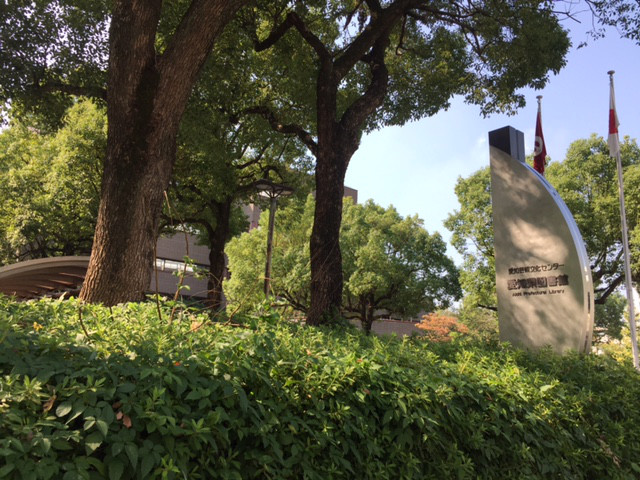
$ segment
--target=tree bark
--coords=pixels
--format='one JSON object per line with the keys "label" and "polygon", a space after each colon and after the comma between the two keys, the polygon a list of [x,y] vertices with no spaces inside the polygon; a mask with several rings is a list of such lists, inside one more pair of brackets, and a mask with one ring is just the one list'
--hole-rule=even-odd
{"label": "tree bark", "polygon": [[343,284],[342,261],[339,243],[339,235],[342,216],[342,204],[344,193],[344,180],[350,159],[358,148],[364,122],[382,103],[386,94],[388,82],[388,72],[384,62],[384,53],[389,42],[389,30],[380,34],[371,49],[369,61],[372,75],[368,89],[346,109],[340,120],[336,121],[337,103],[337,94],[341,77],[332,61],[325,60],[320,70],[317,86],[317,118],[318,138],[316,152],[316,204],[310,245],[311,263],[311,304],[306,322],[310,325],[318,325],[335,321],[340,314]]}
{"label": "tree bark", "polygon": [[212,207],[212,211],[215,207],[216,217],[216,228],[209,233],[209,238],[210,242],[209,247],[209,264],[207,306],[213,311],[219,311],[224,307],[223,302],[223,292],[222,285],[226,264],[224,249],[230,234],[231,198],[223,202],[216,202]]}
{"label": "tree bark", "polygon": [[339,236],[342,214],[342,199],[344,195],[344,180],[347,166],[351,156],[348,152],[348,145],[339,143],[343,138],[338,133],[339,124],[336,119],[337,105],[337,95],[340,78],[335,72],[334,63],[328,55],[319,55],[322,60],[316,88],[317,94],[317,139],[315,179],[316,183],[316,200],[313,226],[310,241],[311,303],[307,318],[307,325],[319,325],[339,318],[343,286],[342,260],[339,242]]}
{"label": "tree bark", "polygon": [[363,329],[366,335],[370,335],[375,317],[375,307],[372,296],[368,300],[366,307],[366,319],[363,325]]}
{"label": "tree bark", "polygon": [[324,156],[320,154],[317,156],[316,171],[316,204],[314,216],[314,222],[310,241],[311,293],[311,304],[306,324],[313,325],[318,325],[332,321],[338,317],[342,300],[343,281],[342,264],[342,258],[339,243],[339,234],[342,216],[342,199],[344,195],[344,180],[347,165],[344,158],[336,158],[336,154]]}
{"label": "tree bark", "polygon": [[[373,12],[370,24],[336,57],[311,30],[296,13],[290,12],[281,24],[276,26],[265,40],[256,42],[256,50],[261,51],[271,47],[291,28],[295,29],[315,52],[319,65],[316,87],[316,115],[317,143],[299,126],[285,125],[264,111],[254,111],[263,115],[271,124],[274,130],[297,135],[309,148],[316,157],[316,203],[312,233],[310,241],[311,265],[311,303],[307,318],[307,325],[318,325],[330,322],[339,316],[342,299],[343,280],[339,236],[342,213],[342,199],[344,191],[344,179],[349,161],[359,146],[360,138],[365,122],[384,101],[388,84],[388,71],[385,64],[385,56],[391,32],[410,8],[421,5],[419,0],[396,0],[384,9],[377,0],[366,3]],[[368,64],[371,76],[365,91],[349,105],[343,113],[338,114],[338,92],[342,81],[359,61]]]}
{"label": "tree bark", "polygon": [[193,0],[166,50],[159,56],[155,50],[156,33],[163,3],[158,0],[123,0],[115,2],[111,22],[107,100],[108,136],[100,204],[91,258],[80,296],[85,301],[109,305],[143,299],[150,282],[154,247],[164,192],[168,186],[174,164],[178,126],[189,96],[198,74],[212,49],[215,40],[235,13],[246,1],[220,0]]}

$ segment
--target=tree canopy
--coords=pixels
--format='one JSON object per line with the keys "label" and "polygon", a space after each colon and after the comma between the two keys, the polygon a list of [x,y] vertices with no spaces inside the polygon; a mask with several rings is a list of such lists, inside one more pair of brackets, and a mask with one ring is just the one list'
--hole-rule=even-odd
{"label": "tree canopy", "polygon": [[[423,228],[422,221],[414,215],[403,219],[393,207],[383,208],[369,201],[363,205],[355,205],[346,197],[340,240],[343,254],[345,286],[340,310],[345,317],[359,319],[364,329],[369,332],[374,319],[391,316],[406,318],[417,316],[418,312],[446,308],[461,295],[457,270],[450,258],[446,256],[446,244],[438,233],[430,234]],[[272,266],[272,288],[275,294],[290,306],[306,315],[310,307],[309,289],[310,281],[310,268],[308,236],[312,227],[314,206],[314,199],[310,196],[304,206],[293,204],[277,213]],[[260,227],[232,240],[227,249],[231,279],[225,282],[225,292],[233,307],[250,307],[264,300],[262,286],[265,258],[266,234],[266,215],[262,215]]]}
{"label": "tree canopy", "polygon": [[0,8],[0,97],[0,108],[10,108],[14,118],[23,113],[36,113],[41,127],[57,128],[65,112],[70,105],[73,96],[85,96],[106,99],[106,74],[108,55],[109,2],[101,0],[93,1],[31,1],[3,2]]}
{"label": "tree canopy", "polygon": [[[622,241],[616,165],[609,155],[609,151],[606,141],[600,137],[593,135],[588,139],[577,140],[570,145],[564,161],[550,165],[548,175],[549,180],[561,194],[565,202],[574,216],[583,236],[587,250],[592,260],[592,271],[597,298],[605,299],[620,285],[624,284]],[[640,148],[635,141],[626,137],[621,144],[621,157],[624,174],[624,182],[628,231],[637,236],[636,230],[640,227],[639,211],[635,208],[640,200]],[[640,270],[634,269],[632,273],[635,280],[639,278]],[[634,241],[634,253],[638,252]],[[638,259],[634,258],[632,262],[637,263]]]}
{"label": "tree canopy", "polygon": [[238,21],[231,24],[220,38],[195,87],[182,120],[178,141],[177,160],[169,191],[171,211],[165,210],[165,222],[173,225],[186,224],[197,232],[201,242],[209,247],[208,302],[212,309],[223,308],[222,281],[225,271],[224,246],[231,236],[246,230],[245,215],[241,212],[239,204],[255,202],[257,195],[256,183],[260,180],[265,179],[294,187],[305,197],[310,190],[310,161],[304,146],[295,138],[285,137],[271,130],[266,120],[258,116],[240,113],[260,95],[261,87],[246,73],[261,68],[259,60],[238,30]]}
{"label": "tree canopy", "polygon": [[63,126],[53,134],[41,133],[37,128],[22,121],[16,121],[0,135],[0,263],[12,263],[19,260],[59,255],[88,254],[91,249],[99,201],[102,160],[106,146],[106,118],[102,107],[86,99],[69,108],[63,120]]}
{"label": "tree canopy", "polygon": [[597,38],[605,35],[605,27],[614,27],[619,34],[623,37],[631,39],[640,45],[640,4],[634,0],[585,0],[595,18],[601,26],[592,30],[592,35]]}
{"label": "tree canopy", "polygon": [[465,295],[465,303],[473,307],[482,307],[495,310],[497,301],[495,289],[495,259],[493,245],[493,223],[491,201],[490,171],[488,167],[480,170],[466,178],[459,177],[456,184],[455,191],[461,208],[449,215],[444,224],[452,233],[451,243],[462,256],[464,262],[460,275],[460,282]]}

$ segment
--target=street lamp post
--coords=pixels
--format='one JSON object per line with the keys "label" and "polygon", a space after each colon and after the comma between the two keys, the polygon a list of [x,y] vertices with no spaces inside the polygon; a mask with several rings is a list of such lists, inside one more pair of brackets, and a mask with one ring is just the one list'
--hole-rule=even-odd
{"label": "street lamp post", "polygon": [[275,183],[267,179],[258,180],[255,185],[259,192],[270,199],[270,207],[267,240],[267,246],[265,270],[264,291],[266,299],[270,296],[271,274],[272,249],[275,218],[275,214],[277,207],[277,199],[281,196],[287,196],[293,194],[293,188],[285,185]]}

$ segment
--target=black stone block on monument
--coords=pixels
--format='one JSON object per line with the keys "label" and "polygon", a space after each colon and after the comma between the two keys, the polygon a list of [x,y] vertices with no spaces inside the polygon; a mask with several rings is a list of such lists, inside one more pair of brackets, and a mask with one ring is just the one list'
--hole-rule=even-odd
{"label": "black stone block on monument", "polygon": [[510,126],[507,126],[502,128],[495,130],[489,132],[489,145],[497,148],[503,151],[519,161],[524,163],[525,159],[524,148],[524,137],[523,133]]}

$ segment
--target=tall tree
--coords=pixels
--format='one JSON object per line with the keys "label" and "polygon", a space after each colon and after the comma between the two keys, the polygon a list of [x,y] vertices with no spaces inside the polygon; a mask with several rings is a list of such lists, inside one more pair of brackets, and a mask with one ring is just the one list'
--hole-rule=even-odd
{"label": "tall tree", "polygon": [[203,116],[198,116],[197,125],[191,125],[190,135],[204,130],[215,125],[215,134],[201,135],[198,142],[183,143],[179,151],[175,174],[169,194],[171,198],[171,209],[166,212],[165,221],[178,227],[178,220],[196,230],[200,241],[209,247],[209,262],[207,303],[211,309],[218,310],[223,307],[222,282],[226,266],[224,249],[231,236],[246,231],[246,216],[240,208],[241,202],[256,202],[258,181],[266,178],[279,183],[297,187],[298,192],[309,192],[308,163],[298,145],[283,138],[272,139],[263,133],[274,135],[268,128],[256,130],[252,125],[231,125],[224,117],[216,124],[203,123]]}
{"label": "tall tree", "polygon": [[342,308],[346,315],[358,317],[365,331],[370,332],[374,320],[383,316],[398,315],[403,318],[414,317],[421,312],[431,312],[449,307],[452,302],[460,298],[461,292],[458,280],[458,271],[453,262],[446,254],[446,244],[438,233],[430,234],[424,229],[422,220],[415,216],[401,217],[393,207],[384,208],[368,201],[363,205],[352,205],[350,199],[346,199],[340,242],[344,254],[345,274],[345,284]]}
{"label": "tall tree", "polygon": [[106,146],[106,118],[104,109],[87,100],[71,106],[63,120],[63,127],[51,134],[42,133],[31,125],[16,121],[0,135],[0,263],[12,263],[19,260],[60,255],[88,254],[91,249],[99,200],[102,163]]}
{"label": "tall tree", "polygon": [[[100,204],[91,259],[81,294],[84,300],[108,304],[141,299],[149,283],[155,241],[164,193],[168,186],[174,163],[179,123],[197,77],[222,30],[245,1],[215,0],[196,0],[163,4],[161,0],[119,0],[108,2],[70,2],[60,0],[48,2],[14,2],[7,10],[4,24],[12,27],[2,29],[3,52],[0,56],[3,73],[13,81],[2,85],[2,98],[18,105],[39,95],[53,93],[57,99],[60,94],[94,95],[107,99],[108,139],[103,173]],[[106,24],[110,27],[107,41],[104,34]]]}
{"label": "tall tree", "polygon": [[83,300],[110,304],[141,298],[148,286],[159,217],[163,200],[163,193],[168,187],[173,167],[179,123],[197,76],[222,29],[244,2],[224,0],[195,0],[191,2],[164,51],[156,51],[156,33],[161,14],[162,2],[116,1],[111,18],[107,108],[109,128],[100,207],[91,259],[81,293]]}
{"label": "tall tree", "polygon": [[449,215],[443,225],[452,232],[451,244],[462,255],[463,265],[460,275],[460,282],[465,294],[463,306],[473,308],[483,308],[495,312],[497,301],[495,287],[495,261],[493,243],[493,223],[491,201],[490,168],[484,168],[465,178],[458,178],[455,188],[455,193],[462,208]]}
{"label": "tall tree", "polygon": [[170,193],[173,213],[198,232],[200,241],[209,246],[208,305],[216,310],[223,306],[222,279],[225,272],[224,248],[231,235],[246,230],[243,213],[239,211],[239,203],[254,201],[257,180],[265,179],[293,186],[306,197],[311,186],[302,187],[304,183],[309,184],[310,161],[303,145],[295,138],[285,137],[271,130],[265,119],[252,115],[237,114],[259,98],[263,87],[246,72],[257,72],[260,63],[248,38],[238,32],[238,22],[233,20],[219,39],[194,89],[181,124],[176,167]]}
{"label": "tall tree", "polygon": [[[596,304],[603,303],[620,286],[624,283],[622,242],[616,166],[609,155],[608,145],[604,139],[593,134],[590,138],[577,140],[570,145],[564,161],[550,164],[547,176],[550,182],[558,191],[574,216],[581,231],[590,257],[596,296]],[[634,208],[640,201],[640,149],[635,141],[626,136],[621,145],[621,157],[624,175],[625,200],[628,196],[627,217],[629,231],[635,233],[640,228],[638,211]],[[632,274],[634,281],[638,280],[638,270],[633,269]],[[634,241],[634,253],[638,251]],[[631,258],[636,263],[638,258]]]}
{"label": "tall tree", "polygon": [[[448,306],[461,295],[458,281],[458,272],[451,259],[446,256],[446,245],[438,233],[430,234],[423,228],[422,221],[416,216],[402,218],[393,207],[383,208],[370,201],[363,205],[355,205],[346,197],[340,239],[344,262],[345,287],[340,307],[341,314],[348,318],[358,319],[366,332],[370,331],[375,319],[391,315],[406,318],[415,316],[421,311],[431,311]],[[303,208],[296,203],[278,212],[273,261],[272,289],[283,301],[295,310],[307,314],[310,307],[309,287],[311,279],[310,268],[309,235],[313,225],[314,199],[310,196]],[[252,231],[232,240],[227,248],[231,278],[225,285],[225,291],[235,306],[249,308],[264,299],[261,282],[265,257],[265,228]],[[261,220],[263,228],[266,220],[266,215]]]}
{"label": "tall tree", "polygon": [[[350,159],[358,147],[361,135],[367,129],[406,122],[434,114],[447,106],[452,95],[463,95],[467,101],[481,106],[482,113],[508,111],[524,103],[522,96],[514,93],[523,86],[544,87],[549,71],[557,72],[563,65],[569,42],[552,11],[553,1],[489,1],[485,2],[402,0],[322,1],[311,2],[264,2],[247,21],[256,31],[255,45],[258,51],[274,51],[285,74],[295,74],[271,86],[273,100],[266,100],[252,110],[269,119],[274,129],[300,138],[316,158],[316,206],[311,242],[311,305],[307,323],[314,325],[329,321],[339,310],[343,290],[342,262],[339,240],[344,178]],[[313,115],[305,122],[290,116],[298,101]],[[298,67],[302,61],[307,61],[304,72]],[[306,100],[299,94],[307,91]]]}

